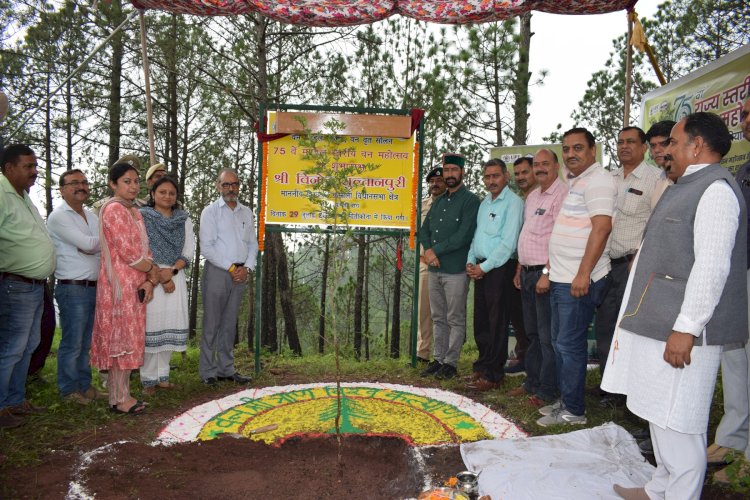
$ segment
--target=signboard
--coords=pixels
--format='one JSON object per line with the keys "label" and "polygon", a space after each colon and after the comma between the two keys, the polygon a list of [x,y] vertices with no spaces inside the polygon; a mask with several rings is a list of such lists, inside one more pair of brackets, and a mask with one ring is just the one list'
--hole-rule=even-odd
{"label": "signboard", "polygon": [[643,122],[643,128],[646,132],[656,122],[667,119],[677,121],[692,113],[702,111],[715,113],[723,119],[733,137],[732,147],[721,163],[733,172],[750,157],[750,142],[744,140],[740,125],[740,115],[743,104],[750,96],[750,43],[725,56],[681,78],[650,92],[644,96],[641,115]]}
{"label": "signboard", "polygon": [[[509,172],[513,173],[513,162],[519,158],[528,155],[533,155],[541,149],[548,149],[552,151],[557,155],[561,168],[561,175],[564,165],[562,155],[562,144],[540,144],[538,145],[527,145],[505,146],[491,148],[490,153],[491,158],[498,158],[504,161],[508,168]],[[602,161],[602,148],[601,144],[597,143],[596,159],[600,164]]]}
{"label": "signboard", "polygon": [[[379,228],[410,229],[415,200],[414,186],[416,133],[408,137],[367,135],[367,130],[375,130],[379,133],[390,130],[408,136],[411,132],[408,125],[410,116],[397,117],[381,115],[350,115],[340,136],[345,140],[339,147],[342,155],[330,164],[331,169],[355,167],[361,172],[348,177],[347,188],[340,202],[348,205],[349,225]],[[311,225],[326,226],[333,222],[323,219],[319,206],[310,201],[310,194],[321,180],[321,176],[308,172],[314,163],[305,157],[312,149],[301,144],[302,137],[298,132],[267,142],[267,156],[264,163],[267,172],[265,223],[281,225]],[[285,132],[276,126],[289,122],[289,117],[276,112],[268,112],[268,133]],[[406,135],[401,132],[402,128],[393,126],[394,117],[407,120]],[[317,133],[326,133],[329,131],[313,129],[306,120],[309,128]],[[314,123],[322,123],[326,120],[319,119]],[[375,165],[369,170],[365,165]]]}

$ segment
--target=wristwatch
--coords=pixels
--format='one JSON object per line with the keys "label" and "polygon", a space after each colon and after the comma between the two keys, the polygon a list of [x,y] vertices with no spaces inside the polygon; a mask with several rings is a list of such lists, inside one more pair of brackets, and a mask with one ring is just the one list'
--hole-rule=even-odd
{"label": "wristwatch", "polygon": [[173,276],[178,274],[179,270],[177,268],[173,268],[172,270],[172,274]]}
{"label": "wristwatch", "polygon": [[542,274],[546,276],[548,276],[550,272],[549,268],[548,267],[544,267],[542,270]]}

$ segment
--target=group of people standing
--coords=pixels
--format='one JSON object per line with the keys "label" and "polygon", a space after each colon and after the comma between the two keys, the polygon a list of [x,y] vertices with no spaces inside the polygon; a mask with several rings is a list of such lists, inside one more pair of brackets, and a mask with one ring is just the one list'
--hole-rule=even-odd
{"label": "group of people standing", "polygon": [[[37,157],[27,145],[14,144],[2,151],[0,190],[0,428],[23,425],[25,416],[46,411],[26,400],[25,383],[30,357],[39,342],[43,291],[53,273],[62,334],[58,351],[58,386],[61,398],[84,405],[98,399],[107,399],[113,412],[133,415],[143,412],[148,404],[130,394],[130,371],[139,369],[143,395],[152,396],[158,390],[176,387],[170,380],[171,353],[186,350],[188,339],[188,292],[185,272],[193,258],[196,244],[193,223],[178,202],[179,185],[162,164],[153,165],[147,170],[148,201],[140,199],[140,161],[132,155],[124,156],[109,169],[108,185],[113,195],[95,205],[95,211],[84,206],[90,195],[89,181],[80,169],[67,170],[60,176],[58,184],[62,200],[49,216],[46,225],[27,194],[37,177]],[[223,379],[245,384],[251,379],[235,371],[233,353],[240,300],[256,258],[257,244],[252,211],[238,201],[240,182],[233,169],[220,170],[216,184],[220,197],[203,211],[201,219],[201,243],[207,263],[203,287],[204,321],[201,339],[200,375],[205,384],[212,385]],[[108,391],[98,391],[92,383],[92,367],[98,369]]]}
{"label": "group of people standing", "polygon": [[[623,400],[631,412],[647,421],[657,468],[649,483],[633,488],[616,485],[617,494],[627,499],[700,498],[707,461],[720,462],[732,448],[747,453],[749,417],[748,338],[747,205],[750,201],[750,161],[733,177],[720,163],[731,147],[731,134],[719,116],[700,112],[679,120],[655,123],[647,133],[637,127],[623,127],[617,138],[618,169],[608,172],[596,160],[596,138],[585,128],[573,128],[562,135],[563,170],[554,151],[541,148],[531,159],[519,158],[517,163],[530,161],[536,183],[518,182],[524,201],[508,187],[510,176],[503,160],[493,159],[483,163],[483,182],[489,194],[481,201],[463,186],[464,157],[450,152],[444,155],[442,168],[433,169],[428,177],[431,200],[423,204],[423,222],[420,234],[424,275],[419,285],[427,288],[431,325],[428,333],[425,314],[420,312],[419,358],[427,362],[429,333],[433,335],[433,356],[421,374],[442,379],[456,378],[459,356],[466,337],[466,305],[469,282],[474,282],[474,333],[479,355],[465,381],[470,391],[501,389],[508,352],[508,328],[514,303],[508,280],[521,289],[524,335],[529,339],[524,364],[526,377],[522,385],[508,393],[539,409],[539,426],[586,424],[585,389],[588,358],[588,331],[594,320],[602,380],[600,397],[603,402]],[[707,448],[707,426],[719,363],[723,372],[726,414],[716,434],[716,442]],[[742,125],[745,138],[750,141],[750,99],[743,108]],[[654,165],[645,160],[649,149]]]}

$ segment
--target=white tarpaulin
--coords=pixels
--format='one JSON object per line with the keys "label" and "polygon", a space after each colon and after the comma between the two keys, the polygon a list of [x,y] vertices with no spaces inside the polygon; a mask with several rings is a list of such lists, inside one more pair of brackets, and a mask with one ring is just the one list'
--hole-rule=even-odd
{"label": "white tarpaulin", "polygon": [[506,440],[490,440],[461,444],[462,459],[469,470],[480,472],[479,481],[480,495],[490,495],[492,500],[585,499],[619,499],[612,488],[615,483],[628,487],[642,486],[650,479],[654,469],[640,454],[636,441],[625,429],[611,422],[599,427],[581,430],[564,434]]}

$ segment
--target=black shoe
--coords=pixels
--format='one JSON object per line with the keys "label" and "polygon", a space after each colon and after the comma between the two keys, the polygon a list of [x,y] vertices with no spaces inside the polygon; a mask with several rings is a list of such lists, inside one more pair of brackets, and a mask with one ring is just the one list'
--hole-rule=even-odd
{"label": "black shoe", "polygon": [[422,364],[426,365],[429,364],[429,359],[427,359],[417,356],[416,358],[417,364]]}
{"label": "black shoe", "polygon": [[215,377],[209,377],[203,380],[204,385],[213,386],[217,384],[217,378]]}
{"label": "black shoe", "polygon": [[522,361],[515,360],[517,361],[512,361],[508,363],[508,365],[504,367],[504,374],[515,374],[525,372],[525,363]]}
{"label": "black shoe", "polygon": [[641,453],[647,455],[653,455],[654,453],[652,440],[649,438],[638,443],[638,446]]}
{"label": "black shoe", "polygon": [[435,374],[435,378],[441,380],[454,379],[457,375],[457,369],[451,365],[446,363],[441,366],[439,370]]}
{"label": "black shoe", "polygon": [[425,377],[433,375],[437,373],[443,365],[435,359],[427,365],[427,366],[420,374],[421,377]]}
{"label": "black shoe", "polygon": [[242,375],[237,372],[236,371],[233,375],[224,377],[222,376],[216,377],[220,381],[232,381],[239,384],[247,384],[251,382],[251,377]]}

